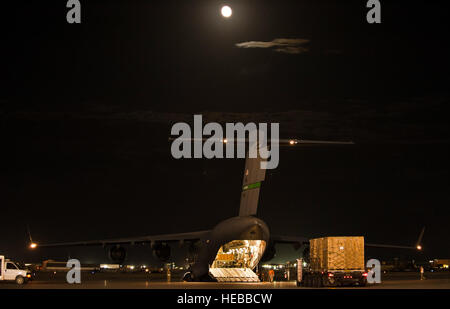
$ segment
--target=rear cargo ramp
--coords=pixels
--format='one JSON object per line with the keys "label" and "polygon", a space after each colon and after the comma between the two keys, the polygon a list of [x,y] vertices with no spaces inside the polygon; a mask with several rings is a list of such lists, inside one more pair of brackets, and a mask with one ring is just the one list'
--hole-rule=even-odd
{"label": "rear cargo ramp", "polygon": [[210,268],[210,275],[215,278],[219,282],[258,282],[260,281],[257,275],[249,268]]}

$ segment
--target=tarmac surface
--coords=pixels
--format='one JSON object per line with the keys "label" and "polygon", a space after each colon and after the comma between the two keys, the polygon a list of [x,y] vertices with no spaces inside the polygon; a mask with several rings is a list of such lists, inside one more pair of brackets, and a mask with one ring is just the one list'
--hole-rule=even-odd
{"label": "tarmac surface", "polygon": [[[67,284],[64,273],[38,273],[35,280],[31,281],[24,285],[19,286],[11,282],[4,282],[0,283],[0,289],[309,289],[305,287],[297,287],[295,281],[276,281],[272,283],[267,282],[255,283],[220,283],[212,282],[208,283],[198,282],[181,282],[179,275],[174,275],[168,278],[166,274],[126,273],[98,273],[92,274],[83,272],[81,276],[81,284]],[[418,273],[412,272],[404,273],[390,273],[382,275],[382,281],[380,284],[368,285],[365,287],[338,287],[332,289],[440,289],[450,289],[450,272],[425,273],[425,280],[420,280]]]}

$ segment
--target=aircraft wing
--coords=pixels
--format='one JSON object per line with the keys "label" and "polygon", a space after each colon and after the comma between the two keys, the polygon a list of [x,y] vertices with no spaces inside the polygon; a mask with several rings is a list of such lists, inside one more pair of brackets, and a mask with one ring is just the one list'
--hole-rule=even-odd
{"label": "aircraft wing", "polygon": [[[272,139],[268,138],[267,142],[269,145],[273,142],[278,142],[278,146],[289,146],[312,145],[353,145],[356,144],[352,141],[331,141],[313,140],[297,139],[299,138],[291,139]],[[249,138],[234,138],[218,139],[212,137],[192,138],[169,137],[169,141],[173,141],[176,140],[193,142],[198,141],[204,142],[209,140],[210,141],[218,141],[223,144],[234,143],[249,143]]]}
{"label": "aircraft wing", "polygon": [[31,248],[42,247],[58,247],[81,246],[100,246],[122,244],[139,244],[161,242],[174,242],[195,241],[200,240],[206,238],[210,234],[211,230],[207,230],[203,231],[191,232],[186,233],[166,234],[136,237],[96,240],[81,241],[40,244],[34,243],[29,244]]}
{"label": "aircraft wing", "polygon": [[[271,236],[271,239],[276,245],[277,243],[282,244],[290,244],[294,246],[294,248],[298,249],[299,248],[303,245],[309,245],[309,238],[304,237],[288,236]],[[419,244],[415,246],[390,245],[388,244],[379,244],[365,243],[364,245],[367,247],[388,248],[401,249],[407,249],[422,250],[422,246]]]}
{"label": "aircraft wing", "polygon": [[313,140],[293,139],[279,139],[278,141],[280,146],[297,146],[304,145],[353,145],[356,144],[352,141],[327,141]]}
{"label": "aircraft wing", "polygon": [[[295,248],[299,248],[302,244],[309,244],[309,238],[305,237],[293,236],[280,236],[272,235],[271,240],[275,243],[279,243],[292,244]],[[365,246],[368,247],[387,248],[406,249],[422,250],[422,241],[425,229],[425,227],[423,227],[416,242],[415,246],[396,245],[386,244],[381,244],[365,243]]]}
{"label": "aircraft wing", "polygon": [[271,241],[275,243],[286,244],[291,244],[295,247],[297,248],[301,247],[301,245],[305,244],[309,244],[309,239],[308,237],[294,236],[285,236],[275,235],[271,235]]}
{"label": "aircraft wing", "polygon": [[389,248],[406,249],[412,249],[419,250],[420,245],[416,246],[405,246],[397,245],[381,244],[377,244],[365,243],[365,246],[370,247],[385,248]]}
{"label": "aircraft wing", "polygon": [[425,229],[425,227],[423,227],[416,242],[415,246],[406,246],[398,245],[378,244],[373,244],[367,243],[364,245],[371,247],[386,248],[390,248],[409,249],[422,250],[422,241]]}

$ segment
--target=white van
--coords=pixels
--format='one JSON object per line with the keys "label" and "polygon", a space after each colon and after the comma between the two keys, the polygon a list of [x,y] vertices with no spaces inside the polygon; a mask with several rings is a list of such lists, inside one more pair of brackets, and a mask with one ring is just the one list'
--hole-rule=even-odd
{"label": "white van", "polygon": [[5,257],[0,255],[0,281],[14,281],[18,284],[21,285],[27,282],[30,277],[31,279],[31,273],[27,270],[21,269],[13,262],[9,260],[5,259]]}

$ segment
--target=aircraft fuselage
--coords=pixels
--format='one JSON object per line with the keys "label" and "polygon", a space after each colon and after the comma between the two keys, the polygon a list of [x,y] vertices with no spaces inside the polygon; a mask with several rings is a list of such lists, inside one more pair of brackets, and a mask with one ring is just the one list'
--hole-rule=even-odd
{"label": "aircraft fuselage", "polygon": [[269,229],[265,222],[258,218],[251,216],[238,216],[223,221],[216,225],[208,236],[207,238],[201,240],[202,244],[197,260],[191,268],[190,272],[191,280],[200,281],[208,277],[209,268],[214,262],[221,247],[233,241],[240,240],[249,242],[250,241],[261,241],[260,251],[257,257],[255,257],[251,264],[258,263],[269,241],[270,235]]}

